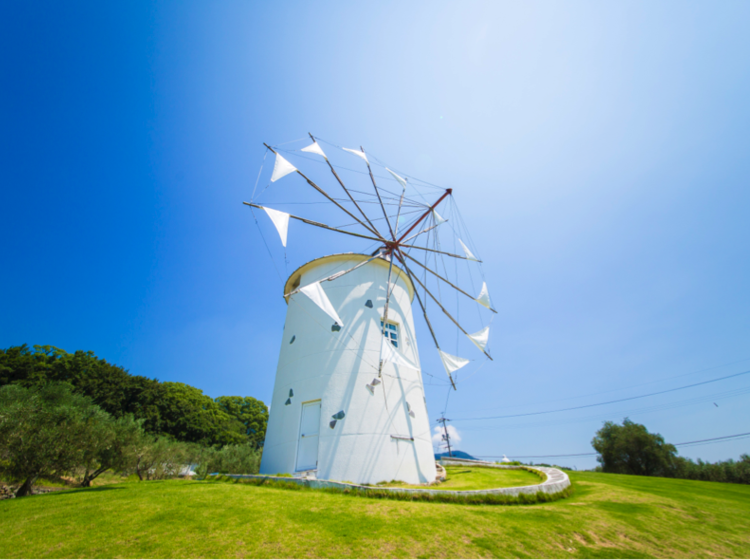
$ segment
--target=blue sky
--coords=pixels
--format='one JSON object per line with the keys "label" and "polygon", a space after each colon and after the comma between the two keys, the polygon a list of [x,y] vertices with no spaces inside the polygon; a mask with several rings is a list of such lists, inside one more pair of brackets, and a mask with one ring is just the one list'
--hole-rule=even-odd
{"label": "blue sky", "polygon": [[[647,398],[575,411],[484,421],[471,418],[545,411],[657,392],[750,370],[750,188],[750,66],[749,3],[675,2],[506,2],[252,3],[246,2],[6,3],[0,8],[2,185],[0,229],[4,243],[0,345],[51,344],[69,350],[86,349],[137,374],[190,383],[212,396],[240,394],[270,400],[285,311],[280,281],[246,206],[268,144],[303,139],[309,131],[338,145],[364,147],[395,168],[454,190],[454,200],[471,229],[498,312],[490,338],[494,359],[451,394],[446,413],[462,438],[459,447],[477,455],[543,455],[592,452],[589,442],[602,421],[629,417],[677,443],[750,431],[746,409],[750,374]],[[683,455],[715,461],[749,451],[746,440],[682,449]],[[341,247],[315,236],[304,251],[288,251],[288,272],[309,258]],[[446,406],[445,385],[427,385],[428,410],[435,419]],[[419,339],[425,372],[441,373],[424,330]],[[593,457],[558,460],[584,469],[595,465]]]}

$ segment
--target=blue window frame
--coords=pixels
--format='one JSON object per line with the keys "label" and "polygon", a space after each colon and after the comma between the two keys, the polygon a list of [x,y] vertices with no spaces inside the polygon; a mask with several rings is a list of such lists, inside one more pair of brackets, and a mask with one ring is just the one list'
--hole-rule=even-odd
{"label": "blue window frame", "polygon": [[[398,325],[389,321],[386,325],[385,334],[386,338],[390,341],[393,346],[397,348],[399,347],[399,338]],[[381,318],[381,330],[383,327],[383,321]]]}

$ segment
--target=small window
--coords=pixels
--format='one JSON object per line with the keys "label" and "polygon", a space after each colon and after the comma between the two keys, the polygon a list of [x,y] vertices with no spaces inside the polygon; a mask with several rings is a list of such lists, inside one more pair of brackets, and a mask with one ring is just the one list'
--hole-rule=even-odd
{"label": "small window", "polygon": [[[398,325],[394,323],[388,322],[386,325],[386,330],[385,335],[388,340],[392,343],[394,347],[399,348],[399,340]],[[381,319],[381,329],[383,326],[383,322]]]}

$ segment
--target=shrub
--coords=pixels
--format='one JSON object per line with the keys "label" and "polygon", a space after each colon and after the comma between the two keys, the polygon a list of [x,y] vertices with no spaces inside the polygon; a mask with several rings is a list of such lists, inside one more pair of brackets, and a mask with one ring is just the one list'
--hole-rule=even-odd
{"label": "shrub", "polygon": [[209,448],[204,448],[198,460],[199,465],[195,472],[201,477],[206,477],[209,473],[236,474],[257,474],[259,470],[262,451],[256,448],[254,442],[240,445],[227,445],[219,449]]}

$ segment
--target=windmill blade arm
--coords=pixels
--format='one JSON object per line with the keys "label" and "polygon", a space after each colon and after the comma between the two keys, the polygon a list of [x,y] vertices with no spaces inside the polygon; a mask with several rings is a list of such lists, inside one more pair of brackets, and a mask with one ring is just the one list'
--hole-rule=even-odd
{"label": "windmill blade arm", "polygon": [[426,233],[435,228],[441,224],[436,224],[427,228],[412,236],[405,240],[403,241],[407,242],[425,233]]}
{"label": "windmill blade arm", "polygon": [[[427,315],[426,309],[417,290],[415,289],[415,294],[417,297],[418,302],[423,313],[424,318],[427,324],[435,345],[438,350],[440,350],[440,347],[430,321]],[[407,274],[413,285],[413,280],[411,271],[407,267],[403,258],[403,252],[398,251],[399,255],[398,258],[404,266]],[[452,386],[455,391],[456,387],[453,379],[450,373],[448,373],[449,378]]]}
{"label": "windmill blade arm", "polygon": [[[440,308],[447,317],[467,336],[469,336],[469,334],[450,314],[442,305],[440,302],[427,288],[419,279],[416,275],[411,275]],[[408,273],[410,270],[403,259],[402,262]],[[491,360],[493,359],[485,350],[481,351]]]}
{"label": "windmill blade arm", "polygon": [[451,253],[429,248],[410,245],[399,244],[399,248],[400,247],[415,249],[422,250],[436,253],[456,258],[466,260],[482,263],[482,261],[478,260],[472,259]]}
{"label": "windmill blade arm", "polygon": [[[315,189],[347,214],[372,234],[378,236],[378,240],[384,240],[377,230],[367,225],[329,195],[321,188],[317,185],[303,173],[297,169],[296,172],[302,177]],[[273,148],[264,143],[267,148],[275,154],[278,154]]]}
{"label": "windmill blade arm", "polygon": [[[384,207],[377,185],[370,166],[369,162],[366,160],[368,171],[376,194],[381,206],[381,208],[385,216],[392,239],[395,240],[394,232],[387,214]],[[361,146],[360,148],[364,154],[364,150]]]}
{"label": "windmill blade arm", "polygon": [[[343,230],[336,228],[327,225],[290,214],[289,217],[317,227],[340,233],[365,239],[378,242],[384,242],[383,238],[377,238]],[[260,209],[264,209],[263,206],[243,201],[243,204]]]}
{"label": "windmill blade arm", "polygon": [[[403,255],[410,259],[429,272],[461,293],[476,302],[476,298],[472,296],[448,280],[444,278],[434,271],[429,268],[419,261],[407,253],[404,252]],[[497,313],[497,311],[491,308],[490,309],[493,313]]]}
{"label": "windmill blade arm", "polygon": [[[346,187],[341,179],[330,162],[327,157],[325,159],[332,173],[336,179],[351,201],[362,215],[367,222],[371,226],[371,230],[379,236],[382,237],[382,236],[369,218],[359,205],[350,192]],[[312,134],[308,133],[313,142],[316,142],[316,140]]]}

